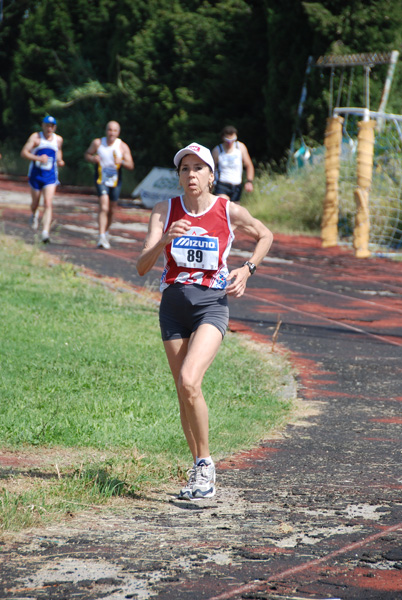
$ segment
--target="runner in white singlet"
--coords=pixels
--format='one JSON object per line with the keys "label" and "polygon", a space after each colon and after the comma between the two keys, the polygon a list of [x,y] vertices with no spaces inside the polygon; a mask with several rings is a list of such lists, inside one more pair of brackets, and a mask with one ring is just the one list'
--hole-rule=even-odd
{"label": "runner in white singlet", "polygon": [[226,126],[221,133],[222,143],[216,146],[212,152],[216,169],[216,181],[214,193],[228,198],[234,202],[239,202],[240,200],[243,187],[242,182],[244,168],[246,171],[246,180],[244,187],[246,192],[253,192],[254,167],[247,148],[244,143],[237,140],[237,129],[232,126]]}
{"label": "runner in white singlet", "polygon": [[134,163],[129,146],[118,137],[120,133],[120,125],[115,121],[110,121],[106,127],[106,136],[102,138],[97,138],[93,140],[84,155],[85,160],[95,165],[95,184],[99,200],[99,236],[97,248],[110,249],[110,243],[108,237],[108,232],[113,220],[113,214],[119,198],[121,188],[122,172],[121,167],[132,171],[134,168]]}

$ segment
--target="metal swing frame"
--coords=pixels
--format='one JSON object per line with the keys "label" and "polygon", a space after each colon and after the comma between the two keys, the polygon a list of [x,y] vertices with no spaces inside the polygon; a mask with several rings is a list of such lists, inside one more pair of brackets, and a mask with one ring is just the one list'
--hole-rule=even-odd
{"label": "metal swing frame", "polygon": [[[329,109],[330,116],[337,115],[342,115],[355,114],[363,117],[363,120],[369,120],[371,116],[379,118],[383,112],[384,114],[388,100],[397,61],[399,57],[399,51],[395,50],[389,52],[366,53],[343,55],[326,55],[320,56],[316,61],[313,56],[309,56],[306,67],[302,89],[297,111],[296,121],[297,125],[291,139],[290,148],[290,154],[293,155],[296,136],[299,131],[299,124],[304,110],[304,106],[307,96],[307,81],[312,68],[331,68],[331,78],[332,83],[335,68],[352,68],[360,66],[364,68],[365,72],[365,108],[349,107],[332,107],[332,101],[333,91],[331,91],[331,105]],[[373,66],[385,64],[389,65],[378,111],[370,111],[370,72]],[[398,121],[402,121],[401,115],[391,115]],[[347,99],[349,105],[350,92]],[[338,92],[338,99],[340,102],[340,95]]]}
{"label": "metal swing frame", "polygon": [[[331,113],[335,115],[344,114],[354,114],[362,116],[365,121],[369,120],[371,116],[379,118],[385,111],[389,96],[396,65],[399,57],[399,51],[395,50],[391,52],[368,53],[345,55],[326,55],[319,57],[313,66],[321,68],[331,68],[333,74],[335,67],[353,67],[360,66],[364,68],[365,74],[365,108],[349,107],[335,107]],[[389,64],[379,107],[377,111],[370,111],[370,71],[374,66]],[[398,120],[402,120],[400,114]]]}

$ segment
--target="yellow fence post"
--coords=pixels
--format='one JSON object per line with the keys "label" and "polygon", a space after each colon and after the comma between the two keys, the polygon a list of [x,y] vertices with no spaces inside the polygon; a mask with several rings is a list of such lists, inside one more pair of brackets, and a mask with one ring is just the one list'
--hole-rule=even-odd
{"label": "yellow fence post", "polygon": [[324,143],[326,150],[325,160],[326,188],[321,226],[321,233],[322,247],[329,247],[336,246],[338,242],[338,214],[339,210],[338,189],[338,185],[340,162],[340,158],[342,139],[342,124],[344,120],[341,116],[335,116],[327,119]]}
{"label": "yellow fence post", "polygon": [[374,151],[374,128],[377,121],[371,120],[358,122],[359,128],[357,154],[357,186],[354,192],[356,207],[356,212],[353,242],[355,250],[355,256],[359,258],[367,258],[371,254],[368,248],[369,240],[370,221],[369,208],[369,194],[372,178],[373,161]]}

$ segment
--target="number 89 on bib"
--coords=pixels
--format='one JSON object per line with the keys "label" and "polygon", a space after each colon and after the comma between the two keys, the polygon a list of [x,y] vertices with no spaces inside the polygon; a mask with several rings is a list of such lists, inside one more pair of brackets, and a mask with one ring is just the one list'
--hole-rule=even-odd
{"label": "number 89 on bib", "polygon": [[199,236],[182,236],[173,240],[171,248],[171,253],[177,265],[181,267],[194,268],[208,270],[217,270],[219,263],[219,241],[217,237]]}

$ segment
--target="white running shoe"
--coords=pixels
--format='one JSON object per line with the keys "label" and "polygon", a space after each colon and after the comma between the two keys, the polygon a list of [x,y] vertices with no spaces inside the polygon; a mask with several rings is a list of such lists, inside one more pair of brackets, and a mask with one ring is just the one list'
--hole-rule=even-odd
{"label": "white running shoe", "polygon": [[98,243],[97,244],[97,248],[102,248],[107,250],[111,248],[110,244],[105,234],[101,234],[99,237]]}
{"label": "white running shoe", "polygon": [[41,238],[42,243],[46,244],[49,243],[50,243],[50,239],[49,234],[46,230],[42,231]]}
{"label": "white running shoe", "polygon": [[187,483],[180,491],[177,497],[180,500],[189,500],[193,499],[192,490],[196,480],[196,465],[194,464],[187,472],[188,479]]}
{"label": "white running shoe", "polygon": [[30,227],[34,230],[38,230],[39,220],[37,213],[32,213],[29,219],[29,221]]}
{"label": "white running shoe", "polygon": [[192,494],[194,499],[209,498],[214,496],[216,492],[215,487],[216,472],[214,464],[202,460],[195,466],[195,482],[192,489]]}

